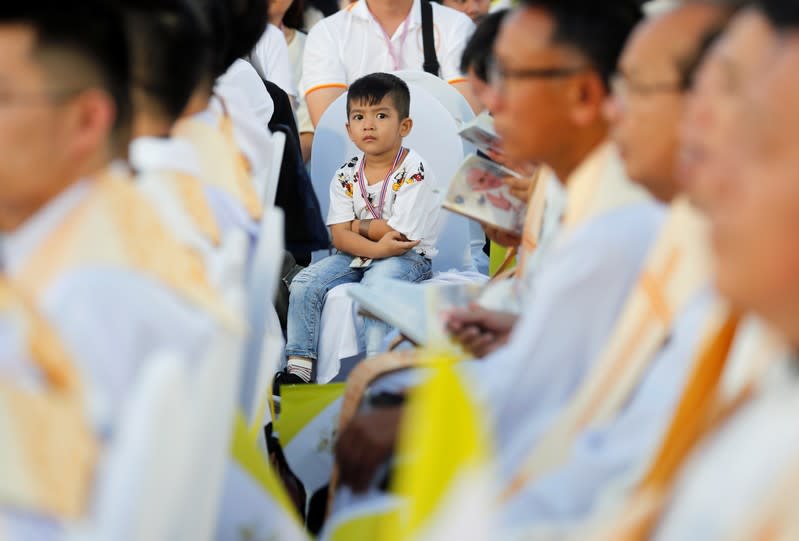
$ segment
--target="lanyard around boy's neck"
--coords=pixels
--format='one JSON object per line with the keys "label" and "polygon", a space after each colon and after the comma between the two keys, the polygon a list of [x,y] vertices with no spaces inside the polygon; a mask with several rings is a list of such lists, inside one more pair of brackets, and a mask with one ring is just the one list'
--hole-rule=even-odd
{"label": "lanyard around boy's neck", "polygon": [[385,199],[390,176],[397,168],[401,160],[404,150],[401,145],[392,165],[383,181],[379,202],[376,209],[371,203],[367,193],[365,176],[364,172],[366,159],[365,155],[363,156],[358,173],[358,183],[362,197],[374,219],[381,219],[384,207]]}

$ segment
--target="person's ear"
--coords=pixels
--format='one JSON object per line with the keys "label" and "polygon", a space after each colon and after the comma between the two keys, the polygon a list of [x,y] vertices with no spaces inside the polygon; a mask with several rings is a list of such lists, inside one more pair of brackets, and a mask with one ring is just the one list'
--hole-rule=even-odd
{"label": "person's ear", "polygon": [[348,121],[345,125],[349,138],[354,142],[355,142],[355,140],[352,133],[352,129],[350,124]]}
{"label": "person's ear", "polygon": [[598,117],[602,118],[603,110],[608,93],[605,85],[596,73],[590,72],[585,74],[575,76],[572,81],[570,95],[572,103],[572,119],[578,125],[583,126],[595,122]]}
{"label": "person's ear", "polygon": [[89,89],[82,92],[70,101],[66,110],[68,127],[70,135],[66,143],[71,148],[70,152],[77,158],[90,158],[100,151],[112,148],[113,140],[113,133],[117,112],[113,99],[104,91],[97,89]]}
{"label": "person's ear", "polygon": [[400,122],[400,135],[403,137],[407,137],[411,133],[413,126],[413,120],[410,118],[406,118]]}

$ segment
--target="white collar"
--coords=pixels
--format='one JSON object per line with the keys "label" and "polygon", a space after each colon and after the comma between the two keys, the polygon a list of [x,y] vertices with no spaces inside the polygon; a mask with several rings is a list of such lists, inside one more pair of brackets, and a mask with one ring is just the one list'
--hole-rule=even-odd
{"label": "white collar", "polygon": [[188,141],[177,138],[139,137],[131,142],[129,150],[129,162],[138,175],[167,171],[183,173],[199,179],[202,175],[197,154],[192,145]]}
{"label": "white collar", "polygon": [[[368,7],[366,0],[358,0],[349,11],[354,16],[364,20],[373,20],[377,25],[377,22]],[[421,25],[421,11],[420,0],[413,0],[413,2],[410,13],[410,24],[409,29]]]}
{"label": "white collar", "polygon": [[4,236],[2,247],[5,271],[9,276],[14,277],[22,270],[29,257],[31,257],[35,251],[63,221],[67,216],[88,194],[91,182],[85,180],[81,180],[71,185],[50,201],[14,231]]}

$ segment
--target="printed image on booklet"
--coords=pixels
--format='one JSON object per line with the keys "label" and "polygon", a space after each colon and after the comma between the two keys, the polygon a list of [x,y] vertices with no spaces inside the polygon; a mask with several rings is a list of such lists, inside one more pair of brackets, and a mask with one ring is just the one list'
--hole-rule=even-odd
{"label": "printed image on booklet", "polygon": [[521,178],[518,174],[492,161],[473,155],[466,158],[452,180],[442,206],[446,209],[482,223],[520,236],[523,229],[526,210],[526,204],[511,194],[503,179],[508,176]]}
{"label": "printed image on booklet", "polygon": [[491,151],[495,151],[500,148],[500,140],[494,129],[494,120],[487,111],[477,116],[472,120],[464,125],[459,132],[460,137],[474,145],[479,150],[484,153]]}

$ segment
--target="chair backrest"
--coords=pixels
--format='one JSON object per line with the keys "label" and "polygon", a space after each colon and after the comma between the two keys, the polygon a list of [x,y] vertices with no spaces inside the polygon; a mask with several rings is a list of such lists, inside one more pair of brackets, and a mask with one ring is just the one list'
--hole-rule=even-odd
{"label": "chair backrest", "polygon": [[[455,119],[440,102],[421,86],[411,83],[409,87],[411,94],[411,116],[414,121],[413,129],[405,141],[406,146],[415,150],[427,161],[436,178],[436,189],[442,197],[464,157],[464,149]],[[330,183],[336,170],[358,151],[349,138],[346,129],[346,92],[330,105],[317,125],[314,139],[311,164],[312,182],[321,206],[322,214],[326,217],[329,207],[329,193]],[[442,225],[444,232],[440,237],[439,248],[442,252],[441,261],[449,266],[449,261],[470,261],[470,257],[460,257],[460,249],[468,250],[468,225],[465,220],[451,219],[442,212]],[[317,253],[313,254],[315,261],[327,255]],[[457,234],[463,227],[466,231],[465,236]],[[463,268],[458,263],[451,268]]]}
{"label": "chair backrest", "polygon": [[220,336],[211,344],[202,362],[198,364],[191,375],[190,407],[185,422],[187,426],[190,457],[181,469],[177,483],[181,488],[178,512],[171,524],[171,539],[191,539],[199,541],[210,541],[215,530],[222,495],[225,467],[230,455],[230,444],[238,401],[237,393],[239,388],[241,372],[241,345],[235,337]]}
{"label": "chair backrest", "polygon": [[412,70],[402,70],[392,73],[408,84],[417,86],[423,88],[434,97],[450,112],[458,127],[472,120],[475,115],[471,107],[464,97],[451,85],[442,79],[424,71]]}
{"label": "chair backrest", "polygon": [[284,214],[280,208],[272,207],[264,210],[258,242],[248,278],[247,289],[249,336],[245,345],[241,385],[239,392],[239,405],[244,412],[250,411],[259,391],[256,387],[263,356],[264,334],[268,328],[269,314],[275,298],[284,256]]}
{"label": "chair backrest", "polygon": [[274,131],[271,137],[272,142],[268,174],[265,184],[263,195],[263,206],[267,208],[273,207],[275,203],[286,141],[286,135],[279,131]]}
{"label": "chair backrest", "polygon": [[169,528],[177,510],[180,491],[173,475],[186,461],[190,460],[186,424],[189,396],[187,369],[184,361],[171,353],[161,353],[151,357],[145,365],[139,381],[122,413],[118,430],[106,456],[96,494],[96,522],[92,527],[94,539],[113,539],[117,541],[165,541],[172,539]]}

